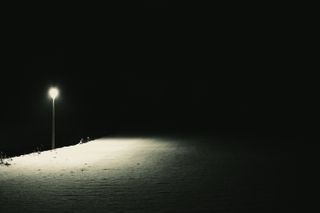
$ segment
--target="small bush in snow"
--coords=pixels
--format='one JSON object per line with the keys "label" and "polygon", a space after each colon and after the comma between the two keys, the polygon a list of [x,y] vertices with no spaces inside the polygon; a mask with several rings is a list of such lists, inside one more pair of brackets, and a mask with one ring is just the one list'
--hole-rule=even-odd
{"label": "small bush in snow", "polygon": [[5,154],[2,152],[0,152],[0,166],[3,165],[7,166],[11,165],[8,161],[11,159],[7,159]]}
{"label": "small bush in snow", "polygon": [[39,147],[36,148],[36,152],[39,156],[41,153],[41,148]]}

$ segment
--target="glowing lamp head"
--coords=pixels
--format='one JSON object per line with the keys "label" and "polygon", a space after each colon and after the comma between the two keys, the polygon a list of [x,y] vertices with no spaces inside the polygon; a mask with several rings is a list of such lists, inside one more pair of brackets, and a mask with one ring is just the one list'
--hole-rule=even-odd
{"label": "glowing lamp head", "polygon": [[49,92],[49,96],[53,99],[55,99],[59,94],[59,90],[57,88],[53,87],[54,88],[50,88]]}

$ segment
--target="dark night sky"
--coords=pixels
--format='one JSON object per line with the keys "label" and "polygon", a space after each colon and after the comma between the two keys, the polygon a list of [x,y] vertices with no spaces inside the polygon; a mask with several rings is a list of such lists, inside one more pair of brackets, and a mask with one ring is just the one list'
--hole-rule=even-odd
{"label": "dark night sky", "polygon": [[287,135],[297,128],[295,124],[300,118],[299,110],[301,93],[296,78],[290,71],[291,57],[283,53],[290,47],[276,39],[246,35],[234,37],[232,33],[214,37],[206,32],[198,32],[194,34],[187,32],[175,34],[173,31],[160,28],[144,31],[143,36],[129,36],[125,33],[97,41],[91,37],[87,39],[76,39],[71,42],[44,40],[34,42],[26,40],[9,42],[3,49],[1,68],[1,135],[6,143],[1,142],[2,149],[9,150],[13,147],[33,147],[48,143],[50,139],[51,105],[46,93],[50,85],[57,85],[61,90],[61,95],[57,101],[57,140],[66,144],[73,143],[86,136],[98,137],[123,131],[166,131],[189,132],[252,132],[264,135]]}
{"label": "dark night sky", "polygon": [[168,8],[169,4],[168,6],[168,0],[144,0],[144,4],[145,8]]}

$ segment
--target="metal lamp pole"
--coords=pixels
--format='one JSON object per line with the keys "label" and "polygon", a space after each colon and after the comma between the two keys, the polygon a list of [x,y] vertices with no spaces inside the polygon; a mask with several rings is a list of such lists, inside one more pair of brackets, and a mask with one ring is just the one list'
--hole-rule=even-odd
{"label": "metal lamp pole", "polygon": [[49,93],[49,95],[52,99],[52,149],[55,149],[55,99],[58,95],[59,94],[59,90],[58,89],[53,87],[54,88],[50,88]]}
{"label": "metal lamp pole", "polygon": [[53,97],[52,102],[52,149],[56,148],[55,147],[55,100]]}

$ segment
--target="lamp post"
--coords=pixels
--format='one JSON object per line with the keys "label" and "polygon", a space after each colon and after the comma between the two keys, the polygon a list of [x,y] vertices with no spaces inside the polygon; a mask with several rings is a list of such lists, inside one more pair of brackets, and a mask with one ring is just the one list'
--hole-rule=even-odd
{"label": "lamp post", "polygon": [[59,94],[59,90],[57,88],[53,87],[49,89],[49,95],[52,99],[52,149],[56,148],[55,147],[55,99]]}

